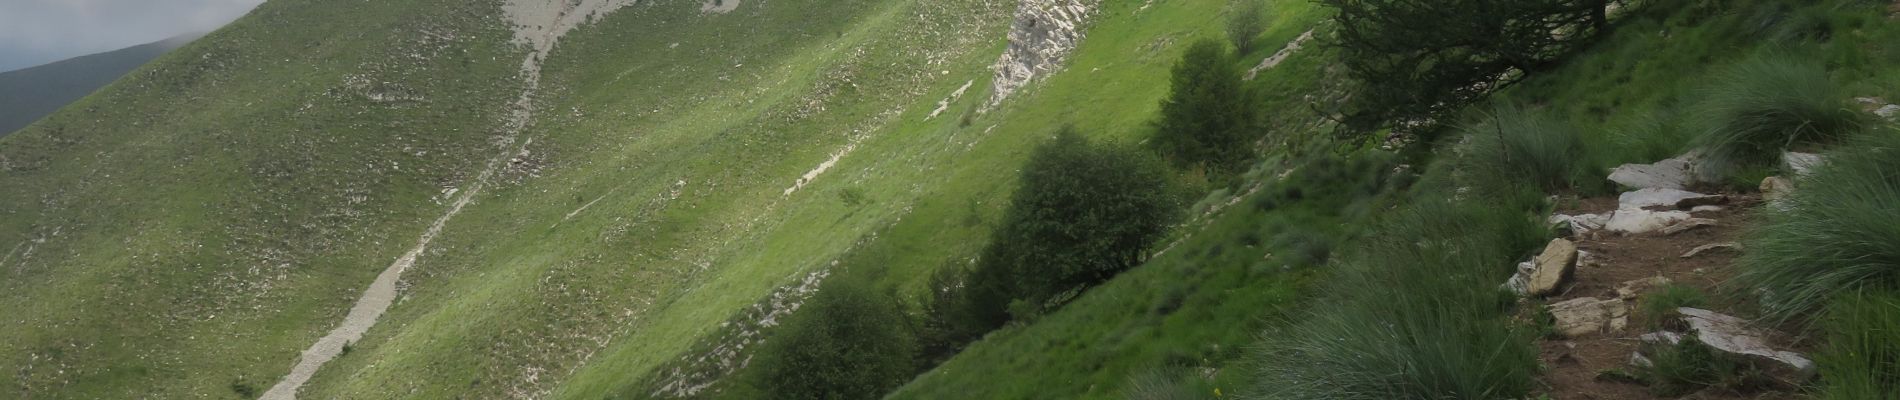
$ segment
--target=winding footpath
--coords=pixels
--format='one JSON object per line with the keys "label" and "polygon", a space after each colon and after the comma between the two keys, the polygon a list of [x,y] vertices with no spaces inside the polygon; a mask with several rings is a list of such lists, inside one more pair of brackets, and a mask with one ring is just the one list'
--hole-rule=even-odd
{"label": "winding footpath", "polygon": [[519,74],[524,83],[522,92],[513,104],[504,132],[504,152],[489,160],[484,168],[468,186],[417,240],[415,246],[394,261],[377,277],[354,304],[342,323],[303,352],[299,361],[286,376],[260,398],[266,400],[294,400],[297,392],[325,364],[340,354],[345,346],[360,339],[394,302],[400,277],[423,253],[431,242],[454,217],[479,194],[510,157],[523,151],[532,140],[518,141],[535,112],[533,100],[540,87],[541,65],[563,35],[582,24],[591,22],[622,7],[633,4],[634,0],[507,0],[502,8],[515,29],[515,42],[530,47],[531,51],[522,63]]}

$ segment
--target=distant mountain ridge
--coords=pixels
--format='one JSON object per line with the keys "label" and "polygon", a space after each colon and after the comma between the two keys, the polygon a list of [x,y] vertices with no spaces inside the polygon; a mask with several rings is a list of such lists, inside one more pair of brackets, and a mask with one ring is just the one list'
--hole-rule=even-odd
{"label": "distant mountain ridge", "polygon": [[38,66],[0,73],[0,137],[4,137],[113,82],[128,73],[158,57],[203,36],[205,33],[191,33],[159,41],[107,52],[71,58]]}

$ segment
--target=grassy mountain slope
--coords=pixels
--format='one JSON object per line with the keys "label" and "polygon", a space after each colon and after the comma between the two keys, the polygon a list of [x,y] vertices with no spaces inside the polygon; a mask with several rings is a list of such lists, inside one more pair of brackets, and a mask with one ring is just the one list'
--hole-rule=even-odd
{"label": "grassy mountain slope", "polygon": [[514,64],[487,61],[519,58],[494,7],[457,1],[379,2],[342,7],[328,2],[273,1],[232,25],[166,56],[26,130],[0,140],[0,224],[2,306],[14,311],[0,327],[0,361],[5,397],[58,398],[188,397],[258,389],[286,371],[301,349],[334,324],[375,273],[408,244],[440,208],[430,199],[493,154],[488,142],[516,89]]}
{"label": "grassy mountain slope", "polygon": [[163,54],[196,39],[199,34],[189,34],[160,41],[107,52],[72,58],[38,66],[0,73],[0,136],[5,136],[101,88]]}

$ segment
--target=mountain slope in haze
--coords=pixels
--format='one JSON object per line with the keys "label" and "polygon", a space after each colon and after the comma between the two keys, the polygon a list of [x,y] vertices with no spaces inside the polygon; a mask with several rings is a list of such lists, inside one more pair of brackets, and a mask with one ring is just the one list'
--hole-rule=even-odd
{"label": "mountain slope in haze", "polygon": [[12,133],[109,84],[142,65],[172,50],[185,45],[204,34],[195,33],[178,36],[160,41],[107,52],[77,57],[38,66],[0,73],[0,137]]}

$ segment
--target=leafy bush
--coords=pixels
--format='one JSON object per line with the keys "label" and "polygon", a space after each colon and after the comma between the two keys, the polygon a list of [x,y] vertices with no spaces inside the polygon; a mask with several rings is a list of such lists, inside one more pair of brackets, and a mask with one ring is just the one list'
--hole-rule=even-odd
{"label": "leafy bush", "polygon": [[1236,171],[1250,154],[1248,140],[1255,136],[1260,112],[1253,99],[1242,87],[1241,72],[1231,54],[1220,44],[1211,40],[1204,40],[1193,43],[1173,69],[1170,96],[1161,103],[1161,118],[1156,124],[1156,136],[1151,143],[1179,165],[1203,165],[1219,171]]}
{"label": "leafy bush", "polygon": [[916,372],[916,342],[905,316],[894,297],[876,292],[869,282],[849,274],[837,274],[822,284],[819,291],[775,333],[761,353],[761,368],[770,391],[779,399],[861,399],[876,398],[906,381]]}
{"label": "leafy bush", "polygon": [[1239,0],[1233,3],[1233,14],[1231,14],[1227,23],[1227,34],[1230,41],[1234,46],[1237,54],[1244,55],[1252,53],[1255,49],[1256,39],[1266,28],[1266,4],[1261,0]]}
{"label": "leafy bush", "polygon": [[1765,316],[1784,321],[1818,313],[1830,299],[1861,289],[1900,289],[1900,236],[1900,178],[1900,134],[1883,130],[1834,153],[1808,177],[1796,183],[1799,188],[1777,206],[1765,207],[1764,220],[1748,233],[1743,242],[1748,250],[1738,258],[1738,282],[1751,291],[1759,290]]}
{"label": "leafy bush", "polygon": [[1462,168],[1478,182],[1518,182],[1546,190],[1571,188],[1581,181],[1580,177],[1593,172],[1588,169],[1587,146],[1576,128],[1546,113],[1524,110],[1512,105],[1505,105],[1488,120],[1464,128],[1465,144],[1458,150]]}
{"label": "leafy bush", "polygon": [[1055,294],[1100,283],[1146,259],[1150,247],[1178,217],[1179,206],[1166,168],[1151,158],[1132,150],[1092,144],[1066,128],[1052,141],[1037,148],[1023,170],[1018,187],[1003,220],[968,279],[968,297],[963,305],[972,309],[965,314],[980,326],[996,327],[1008,320],[1010,302],[1022,300],[1036,306]]}
{"label": "leafy bush", "polygon": [[1678,283],[1670,283],[1657,288],[1642,296],[1638,304],[1638,317],[1646,326],[1658,327],[1668,318],[1676,314],[1675,309],[1683,307],[1703,307],[1707,302],[1706,296],[1699,290],[1691,286]]}
{"label": "leafy bush", "polygon": [[1858,293],[1845,296],[1831,306],[1826,322],[1827,342],[1817,357],[1822,383],[1818,394],[1824,399],[1883,399],[1900,398],[1900,351],[1900,292]]}
{"label": "leafy bush", "polygon": [[1429,200],[1400,212],[1387,231],[1366,240],[1367,246],[1340,264],[1340,271],[1326,296],[1285,331],[1266,339],[1254,356],[1254,364],[1259,366],[1254,395],[1269,399],[1382,399],[1515,398],[1529,392],[1538,364],[1530,330],[1518,327],[1507,314],[1513,297],[1491,288],[1509,275],[1512,263],[1537,245],[1546,233],[1518,211],[1460,202]]}
{"label": "leafy bush", "polygon": [[1796,145],[1822,143],[1838,140],[1861,128],[1862,115],[1850,106],[1847,96],[1832,82],[1821,65],[1795,55],[1784,53],[1766,53],[1739,64],[1719,78],[1722,83],[1708,92],[1699,112],[1704,118],[1705,129],[1695,143],[1704,150],[1704,155],[1711,166],[1734,169],[1774,164],[1785,149]]}

